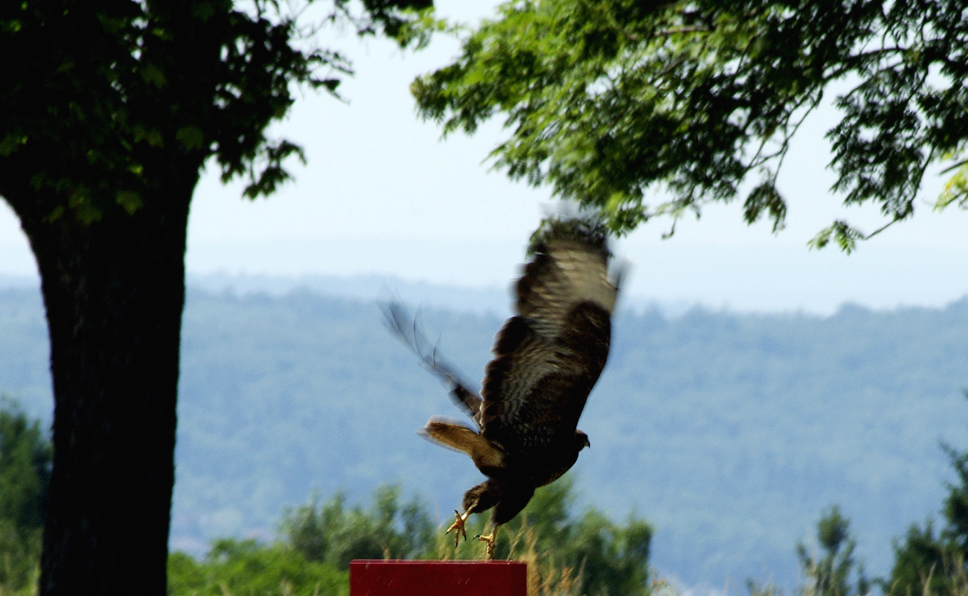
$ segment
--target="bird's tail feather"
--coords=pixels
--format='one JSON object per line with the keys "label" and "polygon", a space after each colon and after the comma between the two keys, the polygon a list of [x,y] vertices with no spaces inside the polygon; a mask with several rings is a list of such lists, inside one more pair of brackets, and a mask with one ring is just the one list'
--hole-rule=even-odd
{"label": "bird's tail feather", "polygon": [[422,430],[421,435],[445,447],[468,454],[474,461],[477,468],[503,468],[505,455],[499,447],[476,432],[464,425],[452,420],[440,417],[433,417]]}

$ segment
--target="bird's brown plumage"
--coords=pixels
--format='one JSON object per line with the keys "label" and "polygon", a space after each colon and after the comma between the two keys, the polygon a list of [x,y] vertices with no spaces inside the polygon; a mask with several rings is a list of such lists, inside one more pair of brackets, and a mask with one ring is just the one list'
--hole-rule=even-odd
{"label": "bird's brown plumage", "polygon": [[535,489],[556,480],[576,462],[580,450],[589,444],[587,436],[576,428],[589,394],[603,370],[609,352],[611,319],[620,281],[609,274],[609,253],[603,226],[593,219],[561,219],[547,222],[535,236],[529,251],[533,256],[516,285],[516,312],[497,333],[493,360],[487,365],[480,395],[468,388],[451,366],[435,354],[425,352],[426,342],[398,303],[387,304],[386,313],[390,326],[419,354],[428,368],[451,385],[451,395],[477,425],[475,430],[454,421],[434,417],[423,430],[427,437],[445,446],[468,454],[488,480],[466,492],[463,503],[464,513],[452,527],[460,530],[467,515],[493,509],[492,520],[495,527],[510,521],[528,503]]}

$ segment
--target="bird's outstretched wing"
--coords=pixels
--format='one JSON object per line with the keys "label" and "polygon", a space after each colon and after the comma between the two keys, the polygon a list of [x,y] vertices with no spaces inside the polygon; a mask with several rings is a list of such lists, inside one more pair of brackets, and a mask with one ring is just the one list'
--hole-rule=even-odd
{"label": "bird's outstretched wing", "polygon": [[498,443],[510,454],[530,454],[573,436],[588,395],[603,369],[609,352],[611,316],[618,293],[619,278],[609,276],[609,257],[604,226],[592,220],[569,219],[549,221],[536,235],[529,251],[533,255],[517,285],[516,315],[507,321],[497,336],[493,359],[487,367],[482,390],[483,406],[482,435]]}
{"label": "bird's outstretched wing", "polygon": [[451,395],[457,405],[481,428],[481,409],[482,399],[475,391],[471,390],[456,369],[439,354],[435,344],[431,344],[420,330],[416,320],[400,302],[390,301],[381,304],[387,326],[404,343],[417,354],[424,366],[449,386]]}

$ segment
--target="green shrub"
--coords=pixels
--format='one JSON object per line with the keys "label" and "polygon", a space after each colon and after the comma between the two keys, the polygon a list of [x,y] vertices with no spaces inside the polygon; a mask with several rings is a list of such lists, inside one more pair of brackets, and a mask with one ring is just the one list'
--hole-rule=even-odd
{"label": "green shrub", "polygon": [[284,544],[263,545],[254,540],[221,539],[215,542],[210,552],[203,561],[197,561],[185,553],[170,554],[168,565],[168,595],[173,596],[310,596],[345,596],[348,592],[348,574],[326,563],[309,561],[298,551]]}
{"label": "green shrub", "polygon": [[382,485],[374,491],[372,510],[366,510],[359,506],[347,510],[344,496],[340,491],[327,503],[320,503],[318,495],[314,495],[310,503],[285,512],[281,526],[286,542],[310,561],[326,562],[339,569],[347,570],[351,559],[410,559],[425,558],[433,552],[435,527],[425,505],[416,497],[406,504],[400,505],[400,485]]}
{"label": "green shrub", "polygon": [[43,515],[49,483],[52,458],[52,448],[37,420],[31,421],[13,399],[0,395],[0,594],[9,595],[31,594],[36,591],[39,572]]}

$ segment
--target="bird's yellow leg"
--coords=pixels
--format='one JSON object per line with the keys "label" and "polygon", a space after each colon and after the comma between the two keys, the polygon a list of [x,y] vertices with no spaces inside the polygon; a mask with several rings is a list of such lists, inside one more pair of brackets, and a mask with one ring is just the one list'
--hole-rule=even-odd
{"label": "bird's yellow leg", "polygon": [[493,560],[496,541],[499,525],[495,524],[490,534],[486,535],[478,535],[474,537],[486,543],[486,555],[488,560]]}
{"label": "bird's yellow leg", "polygon": [[470,514],[469,510],[461,514],[455,510],[456,521],[446,530],[445,534],[448,534],[452,531],[456,530],[455,535],[455,548],[458,544],[462,534],[466,542],[467,538],[465,524],[467,518]]}

